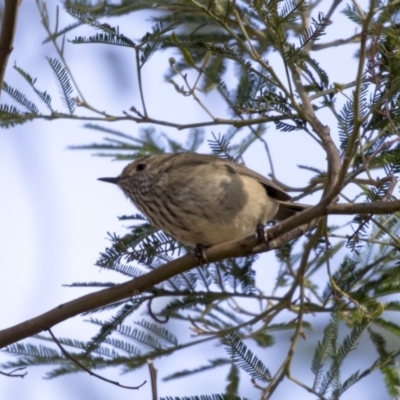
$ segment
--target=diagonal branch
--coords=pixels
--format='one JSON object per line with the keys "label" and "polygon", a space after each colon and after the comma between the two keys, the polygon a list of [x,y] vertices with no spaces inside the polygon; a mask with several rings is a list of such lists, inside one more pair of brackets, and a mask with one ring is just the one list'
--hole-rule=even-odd
{"label": "diagonal branch", "polygon": [[1,89],[3,85],[4,76],[8,61],[9,56],[13,49],[13,42],[15,34],[17,20],[18,8],[20,4],[20,0],[5,0],[5,4],[0,35],[0,96],[1,94]]}
{"label": "diagonal branch", "polygon": [[[176,275],[185,272],[199,264],[194,254],[188,254],[165,264],[158,268],[144,275],[124,283],[80,297],[67,303],[62,304],[43,314],[12,327],[0,331],[0,349],[16,342],[48,329],[61,322],[85,312],[90,311],[114,302],[129,298],[151,289],[156,285]],[[209,262],[214,262],[233,257],[238,257],[261,252],[280,247],[285,243],[299,236],[313,225],[308,223],[302,227],[297,227],[291,232],[279,232],[275,234],[276,239],[265,244],[260,244],[257,238],[253,235],[240,240],[224,243],[205,250],[205,254]]]}
{"label": "diagonal branch", "polygon": [[[0,331],[0,348],[16,342],[48,329],[61,322],[85,312],[91,311],[117,301],[129,298],[151,289],[156,285],[176,275],[185,272],[199,264],[194,254],[188,254],[165,264],[160,267],[130,281],[99,291],[83,296],[59,306],[41,315],[9,328]],[[334,214],[388,214],[400,211],[400,200],[391,202],[360,203],[348,204],[332,204],[324,208],[319,205],[310,208],[274,226],[267,231],[269,243],[260,244],[255,235],[242,239],[225,243],[206,249],[205,254],[209,262],[215,262],[230,258],[263,252],[278,248],[301,235],[308,230],[314,228],[323,215]]]}

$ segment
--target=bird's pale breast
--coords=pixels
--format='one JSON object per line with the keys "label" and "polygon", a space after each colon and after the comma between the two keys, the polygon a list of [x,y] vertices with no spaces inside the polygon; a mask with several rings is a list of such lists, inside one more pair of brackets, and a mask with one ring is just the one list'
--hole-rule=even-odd
{"label": "bird's pale breast", "polygon": [[256,180],[250,177],[231,172],[222,166],[202,165],[188,171],[174,171],[173,175],[169,173],[168,184],[164,181],[162,186],[167,188],[162,196],[158,196],[158,207],[166,209],[167,214],[159,215],[154,223],[182,243],[193,245],[200,243],[209,246],[244,237],[253,233],[260,222],[264,224],[276,214],[278,205],[275,201],[268,197],[265,188]]}

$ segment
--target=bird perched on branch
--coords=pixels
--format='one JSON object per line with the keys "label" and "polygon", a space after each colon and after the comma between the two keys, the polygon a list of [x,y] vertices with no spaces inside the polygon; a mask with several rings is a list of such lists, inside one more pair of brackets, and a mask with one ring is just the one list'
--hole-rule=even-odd
{"label": "bird perched on branch", "polygon": [[265,225],[270,220],[283,220],[306,208],[307,206],[290,202],[291,197],[272,181],[244,166],[215,156],[187,152],[172,154],[160,154],[141,157],[126,166],[119,177],[111,178],[99,178],[99,180],[117,184],[133,202],[148,218],[152,224],[182,243],[193,246],[210,246],[245,237],[255,232],[257,227]]}

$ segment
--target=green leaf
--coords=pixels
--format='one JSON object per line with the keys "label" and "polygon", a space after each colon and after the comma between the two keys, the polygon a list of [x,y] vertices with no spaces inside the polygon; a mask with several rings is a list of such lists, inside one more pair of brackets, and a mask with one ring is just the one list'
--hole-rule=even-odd
{"label": "green leaf", "polygon": [[189,370],[185,369],[168,375],[163,378],[163,381],[168,381],[188,376],[191,376],[195,374],[211,370],[215,370],[215,368],[222,366],[224,366],[231,363],[231,361],[226,359],[220,358],[215,359],[209,360],[208,364]]}
{"label": "green leaf", "polygon": [[57,78],[60,85],[64,102],[67,107],[69,111],[70,115],[73,115],[75,110],[75,99],[71,96],[73,91],[69,75],[67,71],[63,66],[60,61],[51,58],[47,58],[47,59]]}
{"label": "green leaf", "polygon": [[231,357],[233,362],[239,366],[242,369],[251,375],[253,379],[259,380],[263,382],[269,382],[271,378],[271,375],[269,371],[261,361],[253,353],[239,338],[235,333],[231,333],[231,334],[224,336],[221,340],[226,347],[228,353]]}
{"label": "green leaf", "polygon": [[388,331],[397,336],[400,337],[400,326],[397,324],[391,321],[381,318],[375,318],[373,321],[373,323]]}

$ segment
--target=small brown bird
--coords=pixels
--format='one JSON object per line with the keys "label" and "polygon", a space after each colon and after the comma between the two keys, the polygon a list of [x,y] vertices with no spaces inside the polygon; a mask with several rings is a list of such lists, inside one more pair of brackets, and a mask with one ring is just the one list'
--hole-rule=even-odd
{"label": "small brown bird", "polygon": [[145,214],[153,225],[159,228],[183,244],[210,246],[252,235],[260,224],[264,225],[270,220],[283,220],[306,208],[307,206],[290,202],[290,196],[272,181],[242,165],[214,156],[187,152],[174,154],[161,154],[142,157],[127,165],[118,178],[98,178],[100,180],[117,184],[133,202],[141,212]]}

